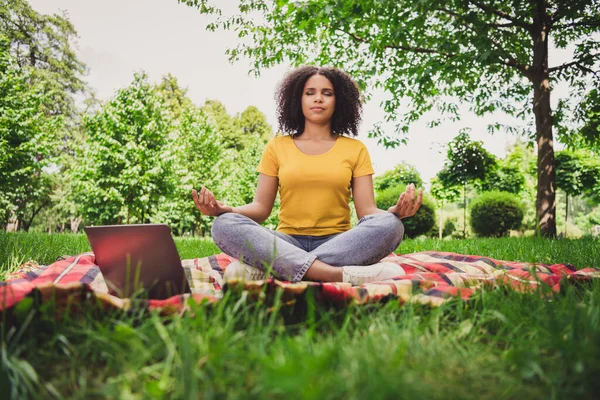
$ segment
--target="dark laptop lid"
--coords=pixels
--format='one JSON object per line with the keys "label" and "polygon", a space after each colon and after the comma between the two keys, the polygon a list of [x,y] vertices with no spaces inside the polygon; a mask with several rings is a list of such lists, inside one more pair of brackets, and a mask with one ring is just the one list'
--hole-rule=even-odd
{"label": "dark laptop lid", "polygon": [[111,293],[120,297],[129,297],[135,293],[146,293],[150,299],[162,299],[189,291],[187,280],[174,242],[169,227],[163,224],[141,224],[135,225],[96,226],[86,227],[85,231],[95,256],[96,263],[100,269]]}

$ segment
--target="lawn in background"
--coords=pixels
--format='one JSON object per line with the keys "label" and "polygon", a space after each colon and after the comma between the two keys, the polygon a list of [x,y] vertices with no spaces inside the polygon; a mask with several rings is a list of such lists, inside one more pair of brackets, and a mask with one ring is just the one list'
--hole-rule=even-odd
{"label": "lawn in background", "polygon": [[[228,293],[217,305],[194,305],[191,313],[182,317],[161,318],[151,313],[127,315],[117,311],[106,315],[92,309],[57,321],[50,310],[27,318],[17,328],[2,327],[2,347],[0,361],[0,390],[15,397],[74,398],[322,398],[498,399],[599,398],[600,390],[600,284],[594,283],[582,287],[568,288],[559,295],[549,293],[521,294],[504,289],[478,293],[469,302],[453,301],[439,308],[393,303],[331,310],[307,301],[307,307],[272,309],[248,301],[243,294]],[[547,240],[535,238],[508,238],[504,239],[449,241],[428,240],[403,242],[397,252],[406,253],[430,250],[477,254],[498,259],[551,263],[570,263],[579,268],[600,265],[600,242],[591,240]],[[0,270],[9,272],[28,259],[45,265],[60,256],[90,251],[84,235],[0,234]],[[219,251],[210,239],[175,238],[182,258],[202,257]]]}

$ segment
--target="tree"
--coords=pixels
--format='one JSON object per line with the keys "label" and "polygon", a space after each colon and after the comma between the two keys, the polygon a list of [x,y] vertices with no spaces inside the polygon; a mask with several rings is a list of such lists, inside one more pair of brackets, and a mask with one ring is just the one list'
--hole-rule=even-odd
{"label": "tree", "polygon": [[236,124],[234,119],[228,114],[224,105],[219,100],[207,100],[202,108],[202,110],[214,126],[222,138],[223,142],[224,148],[229,149],[241,150],[244,146],[244,138],[241,133],[239,128]]}
{"label": "tree", "polygon": [[488,191],[499,191],[517,194],[521,192],[525,184],[525,177],[519,166],[510,165],[501,160],[500,160],[495,168],[493,168],[489,171],[481,185],[480,190],[481,192]]}
{"label": "tree", "polygon": [[[178,0],[205,13],[221,16],[207,28],[214,30],[220,28],[235,30],[242,39],[237,47],[227,51],[232,61],[244,56],[252,59],[252,71],[257,74],[264,68],[286,62],[296,65],[312,63],[342,67],[360,82],[361,87],[383,88],[391,95],[385,103],[386,120],[398,122],[395,136],[386,134],[380,129],[372,133],[385,145],[395,145],[405,140],[400,135],[409,132],[409,124],[433,108],[453,118],[459,118],[459,104],[465,105],[478,116],[500,111],[515,117],[535,121],[535,142],[537,146],[537,194],[536,207],[541,233],[548,236],[556,235],[555,206],[555,179],[553,137],[553,117],[550,105],[551,86],[564,81],[580,92],[600,61],[600,41],[597,36],[600,29],[600,6],[597,0],[539,0],[531,1],[509,0],[425,0],[416,2],[407,0],[307,0],[302,2],[290,0],[239,2],[240,14],[227,17],[207,0]],[[549,65],[551,39],[556,49],[574,49],[572,60],[559,65]],[[407,98],[409,102],[408,112],[398,112]],[[490,124],[490,130],[498,130],[503,124]],[[257,23],[256,12],[263,14]]]}
{"label": "tree", "polygon": [[438,177],[431,178],[430,192],[437,204],[440,209],[439,232],[439,238],[442,239],[443,235],[444,219],[444,215],[443,211],[444,205],[452,202],[459,198],[460,194],[460,188],[457,186],[450,186],[448,187],[444,186]]}
{"label": "tree", "polygon": [[156,214],[151,217],[151,222],[167,223],[176,234],[181,235],[186,232],[203,234],[210,231],[210,219],[202,216],[197,211],[191,197],[191,192],[193,188],[199,189],[201,185],[208,186],[219,198],[223,191],[223,183],[225,176],[229,171],[223,168],[223,154],[220,137],[214,126],[209,123],[207,118],[202,111],[191,103],[186,101],[186,106],[178,110],[180,117],[173,122],[177,127],[173,137],[169,144],[171,151],[175,156],[173,162],[173,173],[171,177],[173,190],[158,207]]}
{"label": "tree", "polygon": [[463,187],[463,208],[464,206],[463,236],[466,237],[466,218],[467,200],[466,196],[467,186],[468,182],[478,181],[480,182],[484,180],[489,170],[496,167],[495,157],[483,148],[482,142],[476,141],[472,141],[466,132],[462,132],[453,139],[448,145],[447,160],[443,169],[436,175],[444,187],[449,188],[459,185]]}
{"label": "tree", "polygon": [[42,15],[33,10],[26,0],[0,0],[0,30],[9,40],[11,54],[15,59],[19,68],[30,72],[29,77],[32,83],[40,84],[47,92],[53,94],[44,101],[46,112],[52,115],[64,115],[72,118],[77,112],[75,104],[75,94],[88,92],[88,88],[82,77],[86,70],[86,66],[77,57],[73,48],[73,44],[77,36],[75,28],[64,15]]}
{"label": "tree", "polygon": [[257,142],[264,144],[273,136],[273,131],[271,126],[267,122],[265,115],[255,106],[249,106],[240,114],[234,118],[234,123],[239,129],[242,136],[242,141],[244,147],[248,147]]}
{"label": "tree", "polygon": [[9,218],[19,222],[27,230],[31,222],[48,201],[48,191],[47,178],[43,173],[43,168],[49,165],[51,149],[57,144],[57,132],[61,123],[61,118],[46,116],[43,111],[43,103],[46,99],[47,93],[38,85],[30,86],[27,72],[20,70],[8,52],[8,42],[0,35],[0,208],[0,224],[6,225]]}
{"label": "tree", "polygon": [[182,117],[182,113],[189,108],[193,104],[187,94],[188,88],[181,88],[176,77],[168,73],[167,75],[163,77],[160,83],[157,87],[158,94],[162,97],[171,115],[172,121],[178,121]]}
{"label": "tree", "polygon": [[407,185],[411,183],[414,183],[416,187],[422,187],[423,183],[419,173],[414,166],[413,166],[402,161],[391,170],[386,171],[381,175],[374,178],[374,189],[378,191],[384,190],[390,187],[402,184]]}
{"label": "tree", "polygon": [[168,136],[171,131],[170,121],[167,109],[155,87],[149,83],[146,75],[138,72],[130,86],[118,91],[116,95],[101,111],[85,120],[85,124],[89,138],[81,154],[80,163],[74,171],[77,184],[76,195],[86,219],[101,224],[114,223],[147,222],[158,206],[172,190],[170,175],[173,155],[168,150]]}
{"label": "tree", "polygon": [[589,162],[591,155],[589,152],[581,151],[572,151],[564,150],[556,154],[556,170],[557,187],[565,192],[566,196],[565,213],[565,238],[567,234],[568,209],[569,205],[569,196],[576,196],[582,194],[587,191],[588,193],[593,192],[594,188],[600,181],[598,174],[600,170],[596,165],[600,165],[598,162]]}

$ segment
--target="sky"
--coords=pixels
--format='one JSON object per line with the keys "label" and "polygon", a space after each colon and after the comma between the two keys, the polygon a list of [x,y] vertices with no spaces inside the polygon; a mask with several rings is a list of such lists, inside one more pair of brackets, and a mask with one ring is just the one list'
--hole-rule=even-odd
{"label": "sky", "polygon": [[[226,49],[235,47],[237,40],[235,33],[225,31],[209,32],[205,28],[212,17],[203,16],[195,9],[171,0],[28,0],[35,10],[44,14],[65,13],[77,30],[79,36],[75,51],[89,69],[86,79],[100,100],[108,100],[121,88],[129,85],[136,71],[145,71],[153,81],[157,82],[169,72],[176,77],[182,87],[187,87],[189,96],[195,104],[202,105],[208,99],[221,100],[230,115],[241,112],[252,104],[262,111],[273,128],[277,128],[274,95],[276,86],[288,70],[288,66],[282,65],[263,71],[259,78],[249,74],[249,60],[241,60],[231,65],[225,53]],[[367,138],[367,132],[375,123],[384,119],[384,112],[380,104],[386,98],[384,93],[377,91],[363,109],[363,121],[358,139],[365,143],[371,155],[376,176],[392,168],[400,162],[406,162],[416,167],[426,183],[443,167],[448,143],[463,128],[471,128],[471,139],[482,141],[487,150],[499,157],[505,156],[507,147],[517,139],[514,135],[501,133],[489,134],[486,129],[491,117],[479,118],[465,111],[457,123],[445,123],[435,128],[427,128],[424,121],[411,127],[408,145],[395,149],[386,149],[375,140]],[[235,10],[236,0],[220,0],[218,5],[228,10]],[[555,59],[553,65],[564,62]]]}

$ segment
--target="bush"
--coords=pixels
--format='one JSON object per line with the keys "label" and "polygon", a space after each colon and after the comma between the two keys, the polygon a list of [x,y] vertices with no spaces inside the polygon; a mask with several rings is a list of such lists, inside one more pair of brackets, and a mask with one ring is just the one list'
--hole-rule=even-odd
{"label": "bush", "polygon": [[449,218],[448,220],[447,218],[443,226],[442,235],[444,237],[452,235],[457,229],[456,224],[456,220],[454,219]]}
{"label": "bush", "polygon": [[[433,202],[429,197],[424,194],[422,206],[413,217],[402,219],[405,229],[405,235],[410,238],[414,238],[427,233],[435,226],[435,207]],[[385,210],[394,205],[395,205],[401,193],[405,191],[406,185],[398,185],[376,193],[376,201],[378,208]]]}
{"label": "bush", "polygon": [[519,200],[517,200],[516,195],[506,192],[492,191],[483,193],[472,202],[470,223],[473,230],[478,236],[487,237],[496,237],[507,236],[510,230],[515,230],[521,227],[524,214],[523,206]]}

